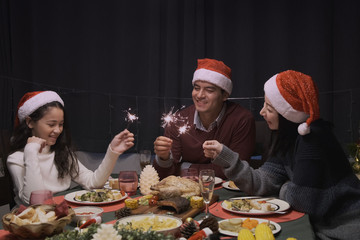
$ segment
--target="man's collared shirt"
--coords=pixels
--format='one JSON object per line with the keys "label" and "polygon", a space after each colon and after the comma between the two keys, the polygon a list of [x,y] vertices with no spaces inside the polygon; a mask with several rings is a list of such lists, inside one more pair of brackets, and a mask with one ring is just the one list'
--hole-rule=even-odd
{"label": "man's collared shirt", "polygon": [[226,104],[223,104],[222,110],[221,111],[218,116],[215,120],[215,121],[211,123],[208,129],[205,128],[202,123],[200,119],[199,114],[197,110],[195,110],[194,117],[194,124],[195,128],[196,128],[202,131],[208,132],[212,131],[215,127],[216,125],[217,127],[219,123],[223,117],[226,109]]}

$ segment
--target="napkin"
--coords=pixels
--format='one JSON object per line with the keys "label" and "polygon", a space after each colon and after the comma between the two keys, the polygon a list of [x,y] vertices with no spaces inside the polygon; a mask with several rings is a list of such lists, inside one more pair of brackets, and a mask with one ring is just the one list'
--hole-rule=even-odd
{"label": "napkin", "polygon": [[68,209],[69,207],[65,200],[63,200],[60,204],[56,205],[55,210],[54,210],[57,217],[57,219],[59,219],[63,217],[68,215]]}

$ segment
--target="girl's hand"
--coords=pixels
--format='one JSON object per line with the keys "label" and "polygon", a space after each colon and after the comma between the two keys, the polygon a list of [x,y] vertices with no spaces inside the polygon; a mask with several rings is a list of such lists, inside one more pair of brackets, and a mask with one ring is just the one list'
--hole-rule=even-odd
{"label": "girl's hand", "polygon": [[133,140],[134,142],[134,134],[125,129],[125,130],[116,135],[113,139],[110,144],[111,149],[116,152],[120,154],[121,154],[130,148],[134,145]]}
{"label": "girl's hand", "polygon": [[203,143],[204,155],[209,158],[214,159],[219,155],[223,148],[223,144],[220,144],[218,141],[214,140],[208,140]]}
{"label": "girl's hand", "polygon": [[40,144],[39,154],[40,153],[41,153],[43,148],[46,146],[46,140],[44,140],[44,139],[33,136],[31,137],[29,137],[27,141],[27,143],[36,143]]}

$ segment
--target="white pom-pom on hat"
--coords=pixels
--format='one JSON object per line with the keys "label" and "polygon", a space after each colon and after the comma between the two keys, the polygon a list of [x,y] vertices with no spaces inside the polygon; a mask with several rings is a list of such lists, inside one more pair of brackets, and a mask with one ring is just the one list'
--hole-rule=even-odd
{"label": "white pom-pom on hat", "polygon": [[298,133],[301,135],[306,135],[310,133],[310,126],[305,122],[303,123],[301,123],[298,127]]}

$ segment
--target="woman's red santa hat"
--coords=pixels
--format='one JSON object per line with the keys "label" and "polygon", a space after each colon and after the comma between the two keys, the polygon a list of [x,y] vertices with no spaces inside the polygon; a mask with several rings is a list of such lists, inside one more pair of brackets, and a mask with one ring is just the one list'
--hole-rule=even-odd
{"label": "woman's red santa hat", "polygon": [[289,121],[297,123],[301,123],[298,128],[298,131],[301,136],[310,133],[310,124],[319,118],[320,114],[318,102],[318,90],[311,77],[303,73],[291,70],[288,70],[275,75],[272,77],[265,83],[264,88],[265,94],[277,112]]}
{"label": "woman's red santa hat", "polygon": [[30,115],[39,108],[44,105],[48,103],[56,101],[59,102],[64,107],[64,103],[60,96],[55,92],[53,91],[37,91],[35,92],[29,92],[24,95],[21,99],[18,105],[18,109],[17,114],[15,121],[15,127],[19,125],[26,117]]}
{"label": "woman's red santa hat", "polygon": [[195,81],[202,80],[200,81],[205,81],[213,84],[219,87],[224,90],[230,95],[232,91],[231,70],[231,69],[222,62],[217,60],[205,58],[206,59],[198,59],[198,66],[194,73],[192,83],[194,86]]}

